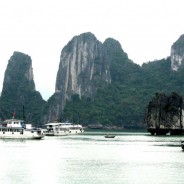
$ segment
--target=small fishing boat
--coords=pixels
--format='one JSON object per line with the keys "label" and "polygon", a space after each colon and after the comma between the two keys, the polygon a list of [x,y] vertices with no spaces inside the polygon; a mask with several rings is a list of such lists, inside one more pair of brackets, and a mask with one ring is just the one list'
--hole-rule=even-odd
{"label": "small fishing boat", "polygon": [[0,138],[11,139],[41,139],[45,136],[42,129],[38,128],[33,128],[31,124],[25,124],[24,120],[22,120],[11,118],[13,119],[8,119],[4,121],[0,124]]}
{"label": "small fishing boat", "polygon": [[115,138],[115,135],[111,135],[107,134],[106,136],[105,134],[105,138]]}

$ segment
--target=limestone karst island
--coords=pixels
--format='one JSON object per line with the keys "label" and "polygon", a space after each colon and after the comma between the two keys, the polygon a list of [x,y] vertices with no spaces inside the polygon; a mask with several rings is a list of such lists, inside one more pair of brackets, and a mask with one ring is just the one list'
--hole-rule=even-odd
{"label": "limestone karst island", "polygon": [[152,134],[165,134],[169,132],[172,134],[183,134],[183,103],[184,87],[183,83],[184,73],[184,35],[181,35],[171,47],[170,56],[152,61],[148,61],[141,66],[134,63],[128,55],[123,49],[118,41],[112,38],[107,38],[103,43],[96,39],[94,34],[88,32],[74,37],[68,42],[64,48],[61,48],[61,53],[58,71],[56,75],[55,90],[52,95],[47,101],[43,100],[42,95],[36,89],[34,78],[34,69],[32,66],[32,60],[30,56],[20,51],[15,51],[7,62],[7,67],[4,76],[3,88],[1,93],[0,102],[0,117],[2,121],[11,117],[15,110],[17,118],[22,118],[22,107],[25,107],[25,117],[27,121],[31,122],[36,126],[42,126],[49,122],[56,120],[61,121],[67,121],[81,124],[86,127],[90,126],[115,129],[142,128],[147,129]]}

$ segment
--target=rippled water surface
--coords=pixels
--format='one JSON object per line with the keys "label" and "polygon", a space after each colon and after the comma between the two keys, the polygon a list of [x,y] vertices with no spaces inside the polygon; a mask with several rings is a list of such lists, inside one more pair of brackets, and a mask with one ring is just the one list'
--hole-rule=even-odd
{"label": "rippled water surface", "polygon": [[146,184],[150,183],[157,184],[184,184],[184,153],[181,148],[180,143],[184,138],[181,136],[152,136],[147,133],[119,132],[113,132],[117,136],[113,139],[104,138],[105,132],[85,132],[85,134],[72,136],[58,137],[46,137],[42,140],[29,140],[25,141],[17,140],[0,140],[0,184],[39,184],[44,183],[61,184]]}

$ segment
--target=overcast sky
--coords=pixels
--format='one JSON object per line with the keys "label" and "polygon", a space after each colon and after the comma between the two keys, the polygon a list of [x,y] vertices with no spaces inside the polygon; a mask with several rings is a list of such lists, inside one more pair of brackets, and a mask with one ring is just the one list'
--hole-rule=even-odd
{"label": "overcast sky", "polygon": [[106,38],[110,37],[119,41],[123,49],[134,62],[141,65],[142,63],[159,59],[165,58],[170,55],[170,49],[172,44],[178,39],[181,34],[184,34],[184,0],[2,0],[0,3],[0,91],[1,91],[4,78],[4,73],[6,69],[8,62],[14,51],[19,51],[31,56],[36,90],[40,92],[44,99],[46,100],[54,93],[56,77],[59,65],[61,49],[75,36],[85,32],[92,32],[99,41],[103,42]]}

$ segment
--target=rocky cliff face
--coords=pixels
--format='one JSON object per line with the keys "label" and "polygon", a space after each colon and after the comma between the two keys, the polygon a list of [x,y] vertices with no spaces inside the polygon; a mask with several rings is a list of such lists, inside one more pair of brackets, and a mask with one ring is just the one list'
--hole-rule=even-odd
{"label": "rocky cliff face", "polygon": [[[14,52],[9,61],[5,73],[3,85],[2,96],[3,97],[11,86],[17,87],[15,88],[18,90],[22,90],[23,85],[31,91],[35,91],[35,84],[33,78],[34,77],[33,74],[32,62],[30,56],[27,55],[19,52]],[[20,78],[21,82],[19,80]]]}
{"label": "rocky cliff face", "polygon": [[79,94],[79,96],[86,95],[90,96],[94,94],[96,90],[93,81],[98,79],[103,80],[109,83],[111,81],[109,71],[105,64],[103,57],[103,50],[102,43],[97,40],[93,34],[89,33],[85,33],[78,36],[74,37],[62,51],[61,53],[59,70],[58,70],[56,82],[56,86],[55,93],[62,93],[64,99],[69,99],[72,94]]}
{"label": "rocky cliff face", "polygon": [[164,95],[166,94],[161,94],[157,93],[153,99],[149,103],[145,117],[145,120],[147,124],[148,130],[151,134],[165,134],[169,132],[172,134],[180,134],[183,132],[184,122],[184,109],[183,98],[176,93],[173,92],[170,96]]}
{"label": "rocky cliff face", "polygon": [[177,41],[172,45],[171,50],[171,67],[173,71],[177,71],[180,67],[184,67],[184,35],[181,35]]}
{"label": "rocky cliff face", "polygon": [[14,110],[16,113],[16,117],[19,118],[23,118],[23,105],[25,108],[26,115],[26,120],[33,121],[33,123],[37,123],[34,121],[37,120],[40,115],[42,106],[45,103],[40,94],[40,93],[35,90],[35,85],[33,77],[33,73],[32,62],[31,57],[23,53],[19,52],[14,52],[9,61],[6,69],[4,78],[3,87],[1,95],[1,99],[0,104],[1,113],[0,115],[2,119],[11,118],[11,114],[12,114]]}
{"label": "rocky cliff face", "polygon": [[44,115],[43,120],[45,122],[52,121],[55,116],[57,120],[60,113],[64,108],[66,101],[70,99],[73,94],[78,94],[79,97],[84,96],[88,96],[93,98],[99,86],[103,84],[107,84],[111,83],[110,65],[111,55],[110,46],[113,51],[113,45],[117,48],[122,51],[121,46],[118,41],[113,41],[113,39],[109,39],[103,44],[99,41],[96,38],[92,33],[85,33],[78,36],[75,36],[63,49],[61,53],[59,69],[57,75],[55,90],[55,94],[49,99],[47,109],[47,115]]}

